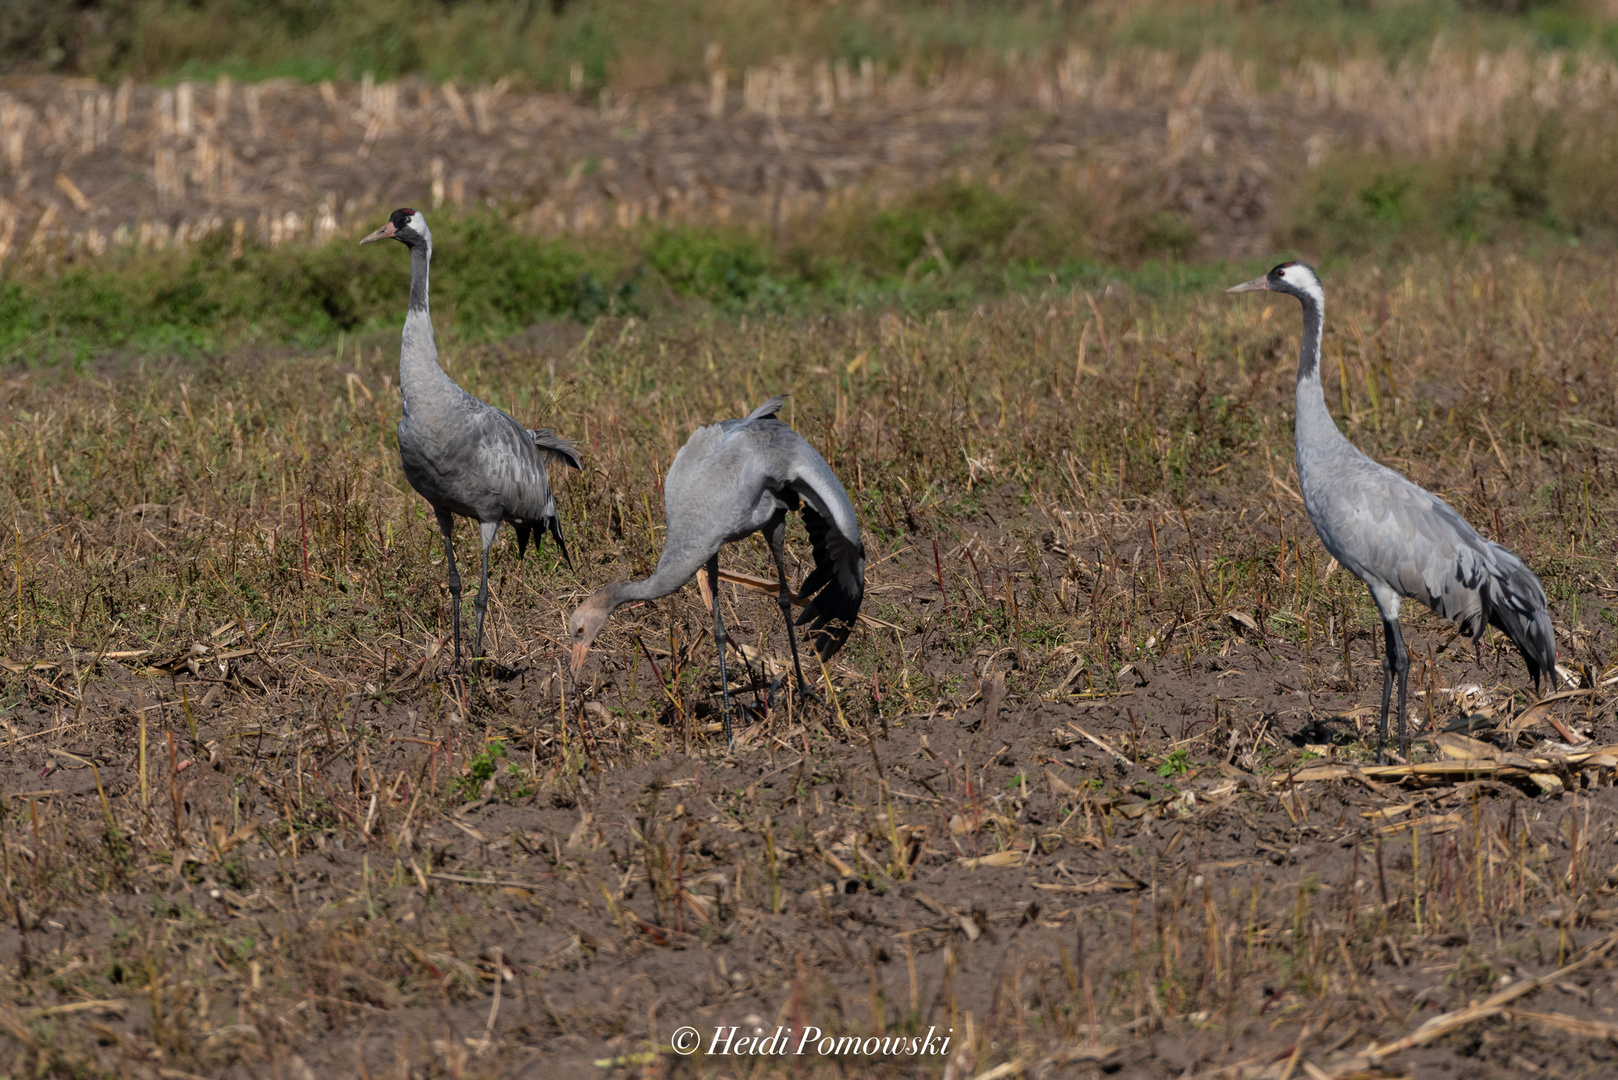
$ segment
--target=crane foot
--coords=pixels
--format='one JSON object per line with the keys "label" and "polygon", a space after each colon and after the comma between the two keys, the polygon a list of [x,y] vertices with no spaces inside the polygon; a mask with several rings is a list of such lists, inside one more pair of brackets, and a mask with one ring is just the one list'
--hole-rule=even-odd
{"label": "crane foot", "polygon": [[[797,687],[796,692],[799,704],[812,703],[825,708],[825,702],[821,697],[808,688],[806,684],[800,682]],[[783,676],[776,676],[771,682],[766,695],[766,710],[772,710],[775,706],[775,698],[782,685]]]}

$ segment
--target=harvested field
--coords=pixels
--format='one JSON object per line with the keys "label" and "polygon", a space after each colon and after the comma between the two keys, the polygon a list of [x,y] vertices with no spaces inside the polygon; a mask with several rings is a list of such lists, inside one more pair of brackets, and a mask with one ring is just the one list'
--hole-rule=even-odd
{"label": "harvested field", "polygon": [[101,252],[122,243],[161,247],[237,226],[266,243],[327,241],[385,203],[499,207],[532,232],[577,233],[649,223],[764,222],[775,228],[857,193],[900,193],[952,175],[984,179],[1011,144],[1028,144],[1036,161],[1063,170],[1068,181],[1112,192],[1125,175],[1153,171],[1193,133],[1200,151],[1219,146],[1221,162],[1180,162],[1157,201],[1196,207],[1217,249],[1250,252],[1265,226],[1258,160],[1296,157],[1300,145],[1279,145],[1274,101],[1256,114],[1227,101],[1210,116],[1166,120],[1174,76],[1170,69],[1142,96],[1123,88],[1100,110],[1073,106],[1045,113],[1023,87],[960,79],[926,90],[904,81],[826,72],[830,96],[820,103],[788,68],[746,73],[744,90],[721,99],[692,89],[602,98],[598,101],[411,81],[377,86],[207,85],[157,91],[130,85],[116,91],[43,81],[12,91],[12,142],[6,215],[16,233],[8,252]]}
{"label": "harvested field", "polygon": [[[1537,706],[1510,645],[1491,637],[1477,653],[1426,612],[1411,612],[1413,766],[1376,770],[1364,745],[1381,680],[1376,621],[1364,588],[1324,557],[1298,502],[1289,449],[1296,310],[1215,295],[1035,294],[959,312],[720,319],[695,314],[547,326],[487,347],[445,342],[445,366],[473,392],[579,439],[587,469],[557,478],[575,568],[496,545],[489,628],[500,672],[479,680],[451,674],[437,530],[396,465],[396,338],[378,333],[314,353],[245,349],[211,360],[112,358],[81,372],[13,369],[0,391],[0,511],[5,518],[3,904],[0,1044],[15,1075],[260,1076],[750,1075],[1183,1076],[1609,1075],[1613,1067],[1618,865],[1613,577],[1618,411],[1607,352],[1617,330],[1605,264],[1579,254],[1345,268],[1329,277],[1328,398],[1357,443],[1437,491],[1537,569],[1550,594],[1564,669]],[[840,471],[866,530],[869,617],[825,673],[824,709],[765,695],[787,652],[772,599],[721,584],[746,722],[733,753],[717,736],[717,668],[697,588],[617,616],[574,687],[560,642],[566,610],[607,580],[648,573],[661,546],[660,475],[690,428],[791,391],[787,417]],[[949,1035],[921,1053],[708,1054],[719,1027],[856,1037]],[[769,557],[756,541],[726,553],[726,570],[761,576]],[[706,1052],[685,1058],[670,1045],[679,1027],[696,1027]],[[1471,735],[1430,736],[1466,716]]]}
{"label": "harvested field", "polygon": [[567,95],[520,92],[502,83],[463,88],[416,79],[385,83],[181,82],[166,88],[13,76],[0,89],[0,262],[52,266],[125,248],[184,246],[218,230],[274,245],[360,235],[377,210],[401,203],[450,208],[493,207],[532,234],[579,234],[651,223],[742,223],[780,233],[853,199],[885,200],[948,177],[998,185],[1033,174],[1087,208],[1092,252],[1125,259],[1167,248],[1205,258],[1249,258],[1265,253],[1299,176],[1340,154],[1375,152],[1420,159],[1535,140],[1521,115],[1554,112],[1605,129],[1618,79],[1613,61],[1593,55],[1548,64],[1522,52],[1480,55],[1442,48],[1389,74],[1379,58],[1302,64],[1262,91],[1252,66],[1214,49],[1185,64],[1168,53],[1138,48],[1100,62],[1076,45],[1055,61],[1012,58],[999,68],[937,75],[924,82],[868,64],[778,62],[738,72],[714,66],[707,86]]}

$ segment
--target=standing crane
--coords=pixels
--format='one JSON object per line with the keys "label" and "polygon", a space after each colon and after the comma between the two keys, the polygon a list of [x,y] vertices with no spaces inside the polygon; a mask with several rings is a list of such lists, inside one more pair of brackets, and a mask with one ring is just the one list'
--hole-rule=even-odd
{"label": "standing crane", "polygon": [[777,567],[779,586],[777,602],[785,619],[799,694],[811,696],[803,676],[790,609],[793,601],[784,560],[785,521],[789,511],[800,511],[809,535],[815,565],[799,593],[807,601],[796,625],[810,627],[818,656],[828,660],[845,642],[857,618],[864,591],[864,551],[853,505],[824,458],[790,427],[776,418],[784,398],[777,396],[743,417],[698,428],[676,455],[664,482],[666,541],[655,572],[643,580],[614,582],[591,595],[570,615],[568,631],[572,646],[572,671],[578,676],[591,644],[616,608],[626,603],[660,598],[675,592],[704,567],[714,590],[714,637],[719,657],[723,721],[727,747],[732,739],[725,657],[726,634],[717,593],[719,549],[762,531]]}
{"label": "standing crane", "polygon": [[1359,452],[1337,428],[1326,406],[1319,370],[1325,295],[1314,269],[1296,261],[1275,266],[1267,275],[1228,289],[1230,293],[1265,290],[1292,295],[1302,303],[1303,330],[1296,384],[1295,446],[1297,470],[1306,511],[1328,553],[1366,584],[1382,618],[1385,639],[1384,674],[1377,756],[1383,764],[1392,683],[1397,676],[1400,751],[1408,758],[1405,699],[1410,658],[1398,623],[1402,599],[1414,599],[1455,623],[1477,643],[1489,624],[1503,630],[1518,648],[1538,689],[1541,672],[1554,672],[1557,652],[1545,595],[1538,578],[1512,551],[1479,535],[1457,512],[1436,496]]}
{"label": "standing crane", "polygon": [[411,284],[401,343],[400,380],[403,409],[397,432],[402,466],[409,484],[432,506],[442,535],[447,563],[447,585],[452,598],[456,668],[461,656],[460,599],[463,587],[455,563],[452,536],[454,514],[477,520],[481,534],[481,581],[475,600],[476,624],[473,659],[482,658],[482,639],[488,596],[488,555],[503,520],[511,522],[522,558],[532,535],[537,547],[546,532],[553,536],[564,560],[571,566],[547,472],[547,458],[581,469],[574,445],[547,429],[529,430],[511,416],[466,392],[443,371],[438,362],[427,296],[432,239],[425,217],[417,209],[397,209],[386,223],[361,241],[361,245],[391,237],[408,247],[411,257]]}

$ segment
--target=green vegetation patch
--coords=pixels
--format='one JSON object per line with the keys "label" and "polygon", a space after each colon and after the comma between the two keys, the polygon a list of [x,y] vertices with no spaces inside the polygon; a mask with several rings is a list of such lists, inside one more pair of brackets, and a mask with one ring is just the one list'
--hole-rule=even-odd
{"label": "green vegetation patch", "polygon": [[[438,334],[475,342],[508,335],[537,322],[698,306],[731,313],[811,311],[889,305],[917,311],[966,306],[1019,291],[1051,286],[1098,289],[1118,279],[1155,296],[1222,281],[1220,269],[1178,263],[1179,241],[1162,239],[1160,215],[1097,214],[1077,196],[1030,171],[1024,181],[1002,186],[950,180],[894,200],[852,199],[818,218],[794,223],[773,239],[765,230],[716,226],[656,226],[553,239],[522,234],[494,211],[434,214],[433,307]],[[157,252],[126,249],[46,275],[29,266],[0,281],[0,360],[75,361],[112,351],[211,353],[247,343],[316,346],[338,335],[396,325],[408,290],[409,262],[402,251],[337,240],[320,247],[243,245],[236,249],[222,232],[184,248]]]}
{"label": "green vegetation patch", "polygon": [[1463,242],[1517,243],[1522,241],[1609,242],[1618,234],[1618,195],[1607,180],[1618,163],[1618,121],[1602,112],[1536,108],[1525,104],[1510,112],[1500,130],[1472,131],[1447,150],[1434,155],[1347,153],[1307,173],[1278,231],[1282,240],[1307,250],[1344,255],[1384,252],[1408,253]]}
{"label": "green vegetation patch", "polygon": [[1076,41],[1100,56],[1148,46],[1192,60],[1211,46],[1227,49],[1266,78],[1305,59],[1335,60],[1355,54],[1420,61],[1438,38],[1460,48],[1618,51],[1618,30],[1592,5],[1575,1],[1368,3],[1354,0],[1253,3],[1159,0],[1127,5],[1059,4],[1030,0],[991,4],[888,0],[857,4],[825,4],[807,0],[735,0],[722,4],[693,0],[356,0],[9,0],[0,16],[0,54],[10,70],[149,79],[226,72],[238,77],[353,78],[368,70],[383,79],[412,74],[473,80],[512,78],[550,89],[572,85],[576,70],[585,87],[643,88],[704,79],[716,43],[724,62],[735,67],[764,65],[783,53],[909,68],[922,79],[961,65],[996,67],[1012,56],[1036,56]]}
{"label": "green vegetation patch", "polygon": [[[339,241],[319,247],[287,246],[272,249],[250,243],[233,255],[228,237],[218,234],[183,250],[125,253],[72,265],[55,276],[22,276],[0,283],[0,352],[6,359],[84,357],[109,350],[206,352],[241,343],[282,342],[307,345],[330,340],[337,332],[378,327],[399,319],[408,288],[409,262],[403,252]],[[622,254],[519,235],[488,215],[447,220],[435,234],[433,304],[440,326],[478,337],[510,332],[544,319],[565,316],[588,318],[606,311],[623,295],[609,284],[626,269]]]}

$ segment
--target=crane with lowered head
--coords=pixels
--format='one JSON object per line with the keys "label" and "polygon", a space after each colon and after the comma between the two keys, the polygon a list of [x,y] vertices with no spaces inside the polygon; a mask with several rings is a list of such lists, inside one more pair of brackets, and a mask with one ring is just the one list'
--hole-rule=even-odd
{"label": "crane with lowered head", "polygon": [[778,571],[777,602],[786,621],[798,691],[808,697],[790,611],[793,600],[784,562],[785,520],[790,511],[800,512],[808,532],[815,564],[798,594],[808,601],[796,624],[811,629],[817,654],[827,660],[843,646],[857,618],[864,591],[864,549],[852,502],[826,461],[803,437],[776,417],[784,399],[778,395],[743,417],[698,428],[676,455],[664,482],[666,529],[664,548],[653,574],[643,580],[614,582],[591,595],[569,617],[573,673],[581,671],[590,646],[616,608],[626,603],[660,598],[675,592],[703,568],[715,588],[714,635],[719,656],[723,721],[727,746],[732,740],[725,658],[726,633],[717,595],[718,553],[722,546],[762,531]]}

